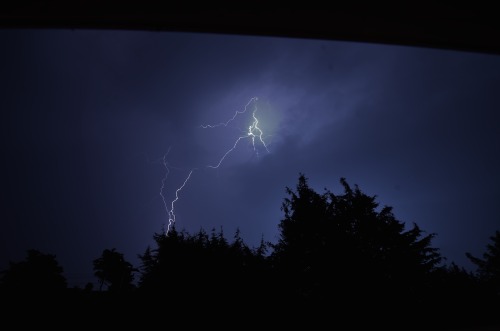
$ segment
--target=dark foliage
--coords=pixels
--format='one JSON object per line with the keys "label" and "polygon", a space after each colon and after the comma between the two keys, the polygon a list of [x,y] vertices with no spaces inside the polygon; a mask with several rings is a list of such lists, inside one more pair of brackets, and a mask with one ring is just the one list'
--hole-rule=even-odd
{"label": "dark foliage", "polygon": [[63,269],[57,261],[55,255],[45,254],[35,249],[27,250],[27,256],[25,260],[20,262],[10,262],[9,268],[2,272],[1,285],[2,289],[9,292],[38,293],[44,292],[47,293],[60,292],[67,288],[67,281],[63,274]]}
{"label": "dark foliage", "polygon": [[375,197],[364,194],[357,186],[353,190],[343,178],[341,182],[345,194],[336,195],[327,190],[322,194],[317,193],[309,187],[305,176],[301,175],[295,192],[288,188],[287,192],[290,197],[285,199],[282,208],[286,216],[279,225],[281,235],[272,255],[273,265],[287,278],[285,292],[295,291],[299,297],[321,299],[335,297],[355,303],[376,303],[382,298],[399,302],[408,298],[416,302],[424,302],[428,276],[442,260],[437,249],[430,246],[433,234],[423,235],[423,231],[415,224],[410,230],[405,230],[405,224],[395,218],[390,207],[385,206],[379,210]]}
{"label": "dark foliage", "polygon": [[288,301],[306,305],[306,309],[325,310],[339,318],[359,322],[389,321],[413,310],[414,316],[432,301],[431,275],[442,261],[438,249],[430,246],[435,234],[426,234],[415,224],[409,229],[405,229],[405,224],[394,217],[391,207],[385,206],[380,209],[375,196],[366,195],[356,185],[353,189],[342,177],[343,194],[337,195],[326,189],[321,195],[309,187],[307,178],[301,174],[295,191],[287,187],[288,196],[283,203],[284,218],[278,226],[281,231],[279,241],[274,245],[270,258],[275,272],[279,278],[281,297],[287,297]]}
{"label": "dark foliage", "polygon": [[[172,227],[168,233],[155,233],[153,237],[155,246],[149,247],[140,256],[140,266],[136,269],[115,249],[105,249],[100,257],[93,261],[94,271],[101,285],[95,290],[90,282],[85,289],[68,289],[60,267],[54,257],[31,249],[25,261],[11,264],[9,269],[2,273],[1,285],[2,293],[33,293],[42,291],[51,295],[65,290],[57,304],[47,305],[47,301],[20,300],[18,305],[9,304],[13,311],[27,313],[27,301],[34,307],[43,306],[89,322],[89,326],[107,321],[109,327],[131,326],[134,321],[142,328],[175,320],[188,326],[212,324],[216,326],[227,321],[237,321],[237,327],[245,325],[285,327],[334,328],[383,327],[387,329],[473,329],[477,327],[493,327],[500,324],[497,317],[500,310],[500,231],[496,232],[482,259],[466,254],[478,268],[476,273],[469,272],[453,263],[445,265],[438,249],[432,246],[433,234],[427,234],[414,222],[410,227],[396,218],[389,206],[380,206],[375,197],[363,193],[358,186],[351,187],[343,177],[340,182],[344,192],[336,194],[326,189],[321,195],[311,188],[306,177],[301,173],[295,190],[288,188],[282,206],[284,216],[279,224],[280,236],[276,244],[261,240],[260,246],[251,248],[244,242],[238,229],[231,240],[226,239],[222,228],[207,233],[203,228],[196,235]],[[139,273],[138,285],[133,285],[135,272]],[[104,284],[108,290],[102,291]]]}
{"label": "dark foliage", "polygon": [[477,267],[476,273],[479,281],[479,290],[475,292],[481,296],[475,301],[480,320],[500,325],[500,247],[500,232],[498,229],[490,238],[491,242],[486,245],[486,249],[481,258],[483,259],[475,257],[469,253],[465,254]]}
{"label": "dark foliage", "polygon": [[118,252],[114,248],[110,250],[106,249],[103,251],[101,256],[93,261],[93,267],[95,276],[98,278],[100,283],[99,290],[102,290],[103,285],[106,285],[109,291],[116,292],[128,291],[134,287],[133,283],[134,277],[133,272],[135,271],[131,263],[127,262],[124,258],[123,254]]}
{"label": "dark foliage", "polygon": [[238,229],[231,244],[224,236],[222,229],[217,233],[214,228],[209,236],[202,228],[196,235],[191,235],[184,231],[179,232],[173,227],[167,234],[155,234],[154,239],[157,245],[155,249],[147,248],[144,254],[139,256],[142,262],[139,289],[148,293],[167,294],[171,297],[184,298],[193,298],[216,297],[222,302],[229,302],[233,300],[246,300],[245,298],[254,294],[262,288],[262,275],[267,269],[265,254],[267,247],[263,241],[258,248],[250,249],[241,238]]}
{"label": "dark foliage", "polygon": [[483,259],[472,256],[470,253],[466,253],[466,255],[477,267],[477,271],[479,278],[490,286],[493,291],[500,301],[500,232],[498,229],[494,235],[490,237],[491,243],[486,245],[486,250],[483,254]]}

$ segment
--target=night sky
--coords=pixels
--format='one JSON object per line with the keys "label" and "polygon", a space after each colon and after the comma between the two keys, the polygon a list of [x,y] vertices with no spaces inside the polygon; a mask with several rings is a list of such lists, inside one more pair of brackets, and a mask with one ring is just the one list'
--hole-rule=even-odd
{"label": "night sky", "polygon": [[93,30],[16,30],[0,29],[0,69],[1,149],[0,270],[7,267],[9,261],[23,261],[29,248],[56,255],[70,286],[96,282],[91,263],[106,249],[117,248],[135,267],[148,244],[154,247],[153,235],[167,229],[172,200],[177,229],[190,232],[222,230],[230,241],[238,227],[247,245],[256,247],[262,239],[276,243],[286,187],[294,188],[302,172],[319,194],[326,189],[342,194],[341,177],[370,195],[376,195],[381,206],[393,206],[395,216],[409,227],[415,222],[427,233],[436,233],[433,243],[448,260],[473,271],[465,252],[481,257],[494,231],[500,229],[499,189],[500,185],[500,56],[465,52],[363,43],[265,37],[164,32]]}

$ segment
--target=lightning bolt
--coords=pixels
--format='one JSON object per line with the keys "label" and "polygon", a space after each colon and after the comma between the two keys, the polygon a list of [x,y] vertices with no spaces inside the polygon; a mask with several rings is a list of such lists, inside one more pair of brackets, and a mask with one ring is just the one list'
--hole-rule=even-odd
{"label": "lightning bolt", "polygon": [[200,125],[200,127],[205,129],[208,128],[214,128],[222,126],[227,127],[231,121],[232,122],[239,114],[242,114],[246,112],[249,105],[253,102],[258,100],[257,96],[253,98],[252,97],[245,107],[243,111],[236,111],[233,117],[228,120],[228,121],[213,125]]}
{"label": "lightning bolt", "polygon": [[[234,144],[222,157],[216,165],[208,165],[207,167],[215,169],[219,168],[227,156],[236,148],[238,144],[242,139],[246,139],[250,138],[252,143],[253,149],[257,156],[259,156],[258,150],[255,144],[256,137],[264,147],[269,154],[268,148],[263,138],[263,131],[258,127],[259,122],[256,116],[257,109],[256,105],[252,113],[253,122],[248,128],[244,135],[237,138]],[[234,120],[240,114],[244,114],[248,109],[251,103],[255,103],[259,98],[255,97],[248,102],[243,111],[236,111],[233,117],[226,122],[222,122],[218,124],[214,125],[202,125],[201,128],[214,128],[222,126],[227,127],[230,122]]]}
{"label": "lightning bolt", "polygon": [[[253,102],[254,108],[252,112],[252,122],[246,131],[239,130],[243,133],[235,141],[232,147],[221,157],[216,165],[207,165],[206,167],[214,169],[219,168],[229,154],[236,149],[240,141],[244,139],[250,139],[253,149],[258,157],[259,153],[255,143],[260,143],[269,154],[268,146],[263,137],[264,136],[263,132],[259,126],[259,121],[256,115],[257,109],[255,103],[258,99],[256,96],[247,103],[244,109],[240,111],[236,111],[234,115],[227,121],[212,125],[200,125],[201,128],[206,129],[213,129],[219,127],[226,127],[240,115],[246,113]],[[168,225],[166,231],[166,236],[177,219],[176,218],[174,210],[175,204],[179,199],[179,194],[184,188],[190,180],[193,173],[197,168],[191,169],[181,186],[176,189],[175,193],[175,197],[169,204],[164,194],[164,191],[166,187],[166,182],[171,171],[174,168],[168,163],[167,158],[171,149],[170,146],[167,152],[162,159],[162,163],[166,170],[166,172],[162,180],[162,184],[160,189],[160,193],[168,218]]]}
{"label": "lightning bolt", "polygon": [[171,148],[170,146],[167,152],[163,157],[162,162],[166,169],[166,173],[162,180],[162,183],[160,191],[160,195],[164,204],[164,206],[168,216],[168,223],[166,233],[167,235],[176,220],[176,217],[174,211],[174,207],[175,203],[179,200],[179,193],[186,185],[190,179],[193,172],[195,168],[191,169],[188,175],[185,179],[183,183],[175,192],[175,199],[171,201],[170,205],[170,209],[169,209],[166,197],[163,193],[165,188],[165,184],[167,180],[170,173],[170,169],[171,167],[167,160],[168,153],[169,155]]}

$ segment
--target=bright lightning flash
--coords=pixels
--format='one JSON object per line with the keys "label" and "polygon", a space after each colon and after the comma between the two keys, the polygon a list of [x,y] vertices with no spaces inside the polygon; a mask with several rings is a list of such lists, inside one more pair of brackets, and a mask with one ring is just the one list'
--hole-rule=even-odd
{"label": "bright lightning flash", "polygon": [[230,122],[234,120],[238,115],[246,112],[251,104],[254,103],[254,109],[252,113],[253,122],[248,128],[244,135],[237,138],[232,148],[229,149],[222,157],[216,165],[208,165],[207,167],[215,169],[219,167],[225,159],[237,146],[240,140],[250,138],[252,143],[253,149],[257,156],[259,155],[255,143],[255,139],[258,138],[258,140],[264,147],[269,154],[268,148],[263,138],[263,134],[262,130],[258,126],[259,122],[256,116],[257,108],[255,103],[259,98],[255,97],[248,102],[243,111],[236,111],[234,115],[231,119],[226,122],[213,125],[202,125],[201,128],[215,128],[221,126],[227,127]]}
{"label": "bright lightning flash", "polygon": [[[258,99],[255,97],[250,100],[242,111],[236,111],[233,117],[228,120],[228,121],[213,125],[201,125],[200,127],[204,129],[213,129],[222,126],[227,127],[229,123],[235,120],[238,115],[246,113],[252,102],[254,106],[252,113],[252,122],[247,131],[243,131],[244,134],[238,137],[231,148],[225,153],[216,165],[207,165],[208,168],[216,169],[219,168],[229,154],[234,150],[235,150],[239,142],[244,139],[251,139],[251,143],[254,151],[258,157],[259,155],[256,145],[256,141],[262,145],[269,154],[268,146],[264,140],[263,136],[263,132],[258,125],[259,121],[256,115],[257,107],[255,104]],[[162,158],[162,162],[166,170],[165,176],[163,177],[160,192],[168,218],[168,224],[166,234],[166,236],[177,219],[174,212],[174,205],[179,199],[179,193],[186,185],[190,179],[193,172],[196,168],[190,170],[182,185],[175,191],[175,198],[170,203],[170,207],[163,192],[165,188],[167,179],[170,173],[170,169],[172,168],[167,161],[167,157],[170,152],[170,147],[167,152]]]}

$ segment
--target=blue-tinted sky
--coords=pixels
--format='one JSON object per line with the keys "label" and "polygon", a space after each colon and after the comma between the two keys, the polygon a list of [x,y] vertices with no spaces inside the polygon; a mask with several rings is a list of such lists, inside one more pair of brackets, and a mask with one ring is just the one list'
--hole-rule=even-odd
{"label": "blue-tinted sky", "polygon": [[[498,196],[500,160],[500,56],[399,46],[317,40],[163,32],[78,30],[0,30],[0,91],[2,163],[1,194],[0,268],[24,258],[29,247],[56,255],[71,285],[83,285],[89,281],[95,282],[91,263],[107,248],[115,248],[136,266],[147,245],[154,245],[153,235],[166,229],[169,219],[160,190],[168,207],[191,170],[195,169],[175,202],[176,227],[191,232],[221,228],[230,240],[238,227],[247,245],[257,246],[261,238],[276,243],[285,187],[295,187],[300,172],[306,174],[312,187],[321,193],[326,188],[341,194],[340,176],[370,195],[376,195],[379,204],[392,206],[396,217],[410,226],[414,222],[427,232],[437,234],[433,243],[450,262],[472,269],[465,252],[480,256],[494,231],[500,228]],[[256,152],[248,135],[254,110],[268,150],[256,139]],[[205,130],[200,125],[224,123],[237,115],[228,125]],[[217,169],[206,167],[217,163],[243,137]]]}

